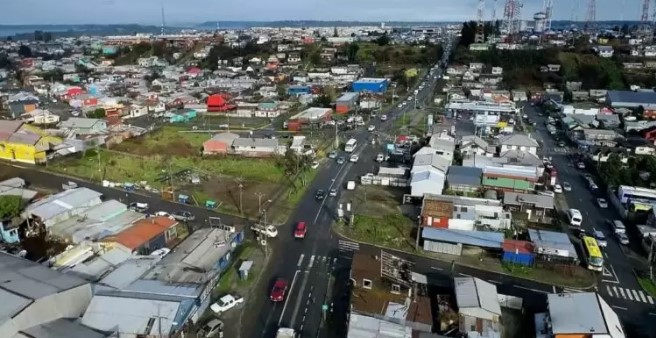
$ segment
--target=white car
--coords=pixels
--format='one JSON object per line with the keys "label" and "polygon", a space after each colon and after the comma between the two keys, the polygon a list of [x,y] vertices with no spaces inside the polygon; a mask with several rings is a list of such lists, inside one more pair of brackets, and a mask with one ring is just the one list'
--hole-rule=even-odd
{"label": "white car", "polygon": [[311,165],[312,170],[313,169],[317,169],[319,166],[319,162],[317,161],[313,161]]}
{"label": "white car", "polygon": [[349,161],[354,163],[358,161],[359,160],[359,156],[357,155],[351,155]]}
{"label": "white car", "polygon": [[218,301],[210,306],[211,310],[217,314],[220,314],[229,310],[239,304],[244,302],[244,298],[242,297],[230,295],[226,295],[222,297]]}
{"label": "white car", "polygon": [[168,248],[162,248],[151,252],[150,256],[162,257],[166,256],[171,250]]}
{"label": "white car", "polygon": [[373,132],[375,130],[375,126],[373,125],[369,125],[371,126],[368,126],[367,130],[370,132]]}
{"label": "white car", "polygon": [[384,155],[381,153],[379,153],[376,158],[376,162],[380,163],[384,161]]}
{"label": "white car", "polygon": [[568,191],[568,192],[572,190],[572,189],[571,185],[567,182],[563,182],[563,189],[564,191]]}
{"label": "white car", "polygon": [[553,188],[553,191],[556,193],[562,193],[563,191],[563,189],[561,185],[559,184],[555,184]]}
{"label": "white car", "polygon": [[608,204],[606,200],[603,198],[597,198],[597,203],[600,208],[608,208]]}
{"label": "white car", "polygon": [[382,121],[386,121],[387,120],[387,116],[386,114],[382,114],[380,117],[381,122]]}

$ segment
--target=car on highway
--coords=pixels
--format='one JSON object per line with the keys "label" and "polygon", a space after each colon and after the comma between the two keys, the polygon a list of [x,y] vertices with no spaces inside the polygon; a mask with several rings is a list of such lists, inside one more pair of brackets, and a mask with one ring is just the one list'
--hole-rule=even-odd
{"label": "car on highway", "polygon": [[373,125],[369,125],[367,129],[369,132],[373,132],[375,130],[375,126]]}
{"label": "car on highway", "polygon": [[384,154],[380,153],[376,156],[376,162],[380,163],[384,161]]}
{"label": "car on highway", "polygon": [[187,211],[177,211],[171,215],[175,220],[185,222],[194,221],[195,217],[191,212]]}
{"label": "car on highway", "polygon": [[216,337],[220,338],[223,337],[224,323],[220,319],[215,318],[212,319],[202,327],[198,333],[197,337],[201,337],[208,338]]}
{"label": "car on highway", "polygon": [[282,279],[277,279],[274,284],[272,289],[270,293],[270,300],[274,302],[280,302],[284,301],[286,290],[287,292],[288,285],[286,280]]}
{"label": "car on highway", "polygon": [[333,189],[335,188],[331,189],[330,188],[329,195],[331,197],[336,197],[337,195],[337,189]]}
{"label": "car on highway", "polygon": [[623,245],[627,245],[630,243],[629,240],[629,239],[625,232],[624,234],[623,232],[621,233],[617,233],[615,234],[617,239],[619,243]]}
{"label": "car on highway", "polygon": [[210,309],[217,314],[220,314],[227,311],[240,304],[244,302],[244,298],[239,296],[235,296],[229,294],[222,297],[215,303],[210,306]]}
{"label": "car on highway", "polygon": [[563,189],[561,185],[559,184],[555,184],[553,188],[553,191],[556,193],[562,193],[563,191]]}
{"label": "car on highway", "polygon": [[568,192],[572,190],[572,188],[569,182],[563,182],[563,183],[562,187],[564,191],[568,191]]}
{"label": "car on highway", "polygon": [[303,221],[299,221],[296,225],[294,231],[294,238],[298,238],[300,239],[304,238],[307,232],[307,227],[305,222]]}
{"label": "car on highway", "polygon": [[382,114],[380,117],[381,122],[382,121],[386,121],[387,120],[387,116],[386,114]]}
{"label": "car on highway", "polygon": [[315,194],[315,198],[318,200],[322,200],[324,199],[326,194],[324,190],[322,189],[318,189]]}
{"label": "car on highway", "polygon": [[606,200],[607,199],[601,198],[597,198],[597,203],[600,208],[608,208],[608,204]]}
{"label": "car on highway", "polygon": [[337,153],[336,151],[332,151],[328,154],[328,158],[333,159],[337,157]]}
{"label": "car on highway", "polygon": [[338,157],[336,161],[338,165],[339,163],[340,165],[345,163],[345,161],[344,157],[339,157],[339,159]]}
{"label": "car on highway", "polygon": [[354,163],[358,161],[359,160],[359,156],[357,155],[351,155],[349,161]]}

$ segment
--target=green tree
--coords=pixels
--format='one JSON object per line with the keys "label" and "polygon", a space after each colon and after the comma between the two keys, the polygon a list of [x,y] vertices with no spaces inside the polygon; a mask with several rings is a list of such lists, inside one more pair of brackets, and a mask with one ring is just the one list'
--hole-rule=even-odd
{"label": "green tree", "polygon": [[346,52],[347,56],[349,62],[356,62],[357,53],[358,53],[360,47],[359,46],[357,43],[351,43],[353,44],[349,44],[346,48]]}
{"label": "green tree", "polygon": [[92,118],[104,118],[106,115],[105,109],[103,108],[96,108],[95,110],[87,114],[87,117]]}
{"label": "green tree", "polygon": [[380,46],[384,46],[389,44],[390,43],[390,39],[386,32],[385,33],[376,39],[376,43]]}
{"label": "green tree", "polygon": [[310,104],[310,106],[315,107],[330,108],[332,103],[332,100],[329,94],[323,94],[319,96]]}
{"label": "green tree", "polygon": [[26,45],[21,45],[19,48],[18,53],[21,57],[25,57],[28,58],[33,56],[32,51],[30,47]]}
{"label": "green tree", "polygon": [[0,198],[0,219],[4,219],[11,218],[18,216],[22,208],[22,199],[20,196],[6,195],[2,195]]}

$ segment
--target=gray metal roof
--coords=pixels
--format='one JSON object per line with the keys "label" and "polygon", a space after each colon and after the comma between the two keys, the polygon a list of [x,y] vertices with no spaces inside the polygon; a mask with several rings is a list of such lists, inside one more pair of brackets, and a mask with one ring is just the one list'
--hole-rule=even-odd
{"label": "gray metal roof", "polygon": [[501,145],[524,146],[527,147],[538,147],[539,145],[537,141],[524,134],[510,134],[500,138],[498,143]]}
{"label": "gray metal roof", "polygon": [[497,315],[501,315],[501,310],[495,285],[473,277],[458,277],[454,279],[456,300],[459,308],[480,308]]}
{"label": "gray metal roof", "polygon": [[482,168],[459,166],[450,166],[448,170],[447,181],[449,185],[464,185],[468,186],[477,187],[481,186]]}
{"label": "gray metal roof", "polygon": [[352,313],[349,318],[347,338],[412,338],[412,328],[380,319],[375,318]]}
{"label": "gray metal roof", "polygon": [[103,338],[108,336],[102,333],[93,330],[83,325],[76,323],[69,319],[62,319],[55,320],[50,322],[35,326],[22,330],[21,332],[26,334],[30,337],[43,338]]}
{"label": "gray metal roof", "polygon": [[552,326],[552,330],[554,334],[574,334],[578,333],[583,334],[608,334],[608,329],[604,320],[596,293],[587,292],[585,293],[570,293],[548,294],[548,301],[549,310]]}
{"label": "gray metal roof", "polygon": [[63,128],[73,129],[78,128],[92,128],[96,124],[104,121],[100,119],[88,118],[82,118],[72,117],[67,120],[60,123],[60,127]]}
{"label": "gray metal roof", "polygon": [[524,193],[508,192],[504,192],[503,204],[506,205],[521,206],[522,204],[526,204],[531,205],[538,208],[549,209],[554,209],[554,198],[550,196],[544,195]]}
{"label": "gray metal roof", "polygon": [[531,242],[535,244],[536,253],[548,254],[552,254],[565,257],[578,258],[575,247],[574,247],[566,233],[543,230],[529,228],[528,231]]}
{"label": "gray metal roof", "polygon": [[444,229],[424,227],[422,231],[422,237],[429,240],[452,243],[461,243],[467,245],[483,247],[488,248],[501,249],[504,238],[504,234],[499,232],[477,231],[473,231],[450,229]]}
{"label": "gray metal roof", "polygon": [[211,139],[212,140],[221,141],[219,142],[224,142],[229,145],[231,145],[234,140],[240,137],[239,136],[238,134],[227,132],[223,132],[225,133],[219,133],[214,135]]}
{"label": "gray metal roof", "polygon": [[413,164],[413,172],[417,167],[426,166],[431,166],[444,172],[446,172],[450,164],[449,160],[442,156],[437,154],[423,154],[415,156]]}
{"label": "gray metal roof", "polygon": [[99,198],[102,194],[93,190],[83,187],[79,188],[66,190],[46,198],[28,206],[26,210],[28,214],[37,216],[44,220],[48,219],[73,209],[79,208],[87,203],[92,199]]}
{"label": "gray metal roof", "polygon": [[70,274],[74,274],[80,276],[80,277],[94,282],[101,278],[101,276],[120,265],[120,264],[129,259],[132,255],[131,253],[119,247],[117,247],[106,252],[92,260],[80,263],[65,271]]}
{"label": "gray metal roof", "polygon": [[637,92],[626,90],[610,90],[607,92],[607,96],[613,106],[617,104],[626,104],[626,103],[634,105],[656,105],[656,92]]}
{"label": "gray metal roof", "polygon": [[536,167],[544,165],[542,161],[537,155],[529,152],[516,149],[512,149],[501,153],[499,157],[507,159],[507,164],[512,165],[532,166]]}
{"label": "gray metal roof", "polygon": [[342,102],[346,101],[348,102],[353,100],[357,98],[359,93],[353,92],[346,92],[338,98],[337,98],[336,102]]}
{"label": "gray metal roof", "polygon": [[272,139],[250,138],[238,138],[233,140],[232,147],[244,147],[248,148],[252,147],[265,148],[274,148],[278,147],[278,139]]}
{"label": "gray metal roof", "polygon": [[159,257],[149,256],[140,256],[125,261],[119,266],[100,280],[99,284],[105,285],[115,289],[121,290],[127,287],[138,279],[156,263],[159,261]]}

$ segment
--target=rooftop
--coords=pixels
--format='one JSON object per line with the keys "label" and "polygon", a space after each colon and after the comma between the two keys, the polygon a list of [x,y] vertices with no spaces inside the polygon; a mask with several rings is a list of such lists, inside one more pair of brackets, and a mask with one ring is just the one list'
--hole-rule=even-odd
{"label": "rooftop", "polygon": [[93,190],[83,187],[79,188],[66,190],[56,194],[49,196],[30,205],[25,209],[28,215],[36,216],[44,220],[46,220],[71,210],[80,208],[91,200],[101,197],[102,194]]}
{"label": "rooftop", "polygon": [[501,249],[504,238],[504,234],[499,232],[483,231],[476,231],[436,228],[424,227],[422,231],[422,237],[429,240],[452,243],[463,243],[461,244],[476,246],[495,249]]}
{"label": "rooftop", "polygon": [[63,318],[25,329],[20,332],[24,335],[20,335],[17,337],[34,338],[103,338],[108,336],[102,333],[93,330],[70,319],[65,319]]}
{"label": "rooftop", "polygon": [[291,117],[290,119],[304,119],[313,121],[314,120],[318,120],[324,118],[328,116],[332,113],[332,109],[328,108],[311,107]]}
{"label": "rooftop", "polygon": [[539,146],[538,142],[528,136],[524,134],[511,134],[500,138],[498,142],[501,145],[524,146],[527,147],[537,147]]}
{"label": "rooftop", "polygon": [[568,235],[564,233],[544,230],[534,229],[528,229],[530,241],[535,244],[537,253],[542,254],[551,254],[559,256],[574,258],[578,257],[575,248],[571,242]]}
{"label": "rooftop", "polygon": [[243,147],[248,148],[255,147],[274,148],[278,147],[279,144],[277,139],[255,138],[237,138],[233,140],[232,147]]}
{"label": "rooftop", "polygon": [[447,181],[450,186],[455,185],[465,185],[477,187],[481,185],[482,168],[459,166],[450,166],[448,170]]}
{"label": "rooftop", "polygon": [[409,327],[383,320],[354,313],[350,315],[348,329],[348,338],[412,338],[412,329]]}
{"label": "rooftop", "polygon": [[462,311],[467,308],[479,308],[485,310],[490,314],[500,316],[501,314],[501,310],[497,294],[496,286],[480,279],[472,277],[460,277],[454,278],[455,286],[455,292],[458,308]]}
{"label": "rooftop", "polygon": [[106,240],[116,242],[131,250],[135,250],[158,235],[163,233],[177,224],[177,221],[165,216],[153,217],[139,221],[132,226],[109,238]]}
{"label": "rooftop", "polygon": [[104,120],[101,119],[72,117],[67,120],[60,123],[60,127],[63,128],[68,128],[72,129],[77,128],[90,128],[94,126],[96,124]]}
{"label": "rooftop", "polygon": [[509,192],[505,192],[503,199],[503,205],[509,205],[520,206],[524,204],[532,205],[537,208],[550,209],[554,209],[554,198],[550,196],[544,195],[524,193]]}
{"label": "rooftop", "polygon": [[588,292],[584,293],[572,293],[548,294],[549,311],[552,325],[553,334],[610,334],[604,318],[600,305],[601,297],[595,293]]}

